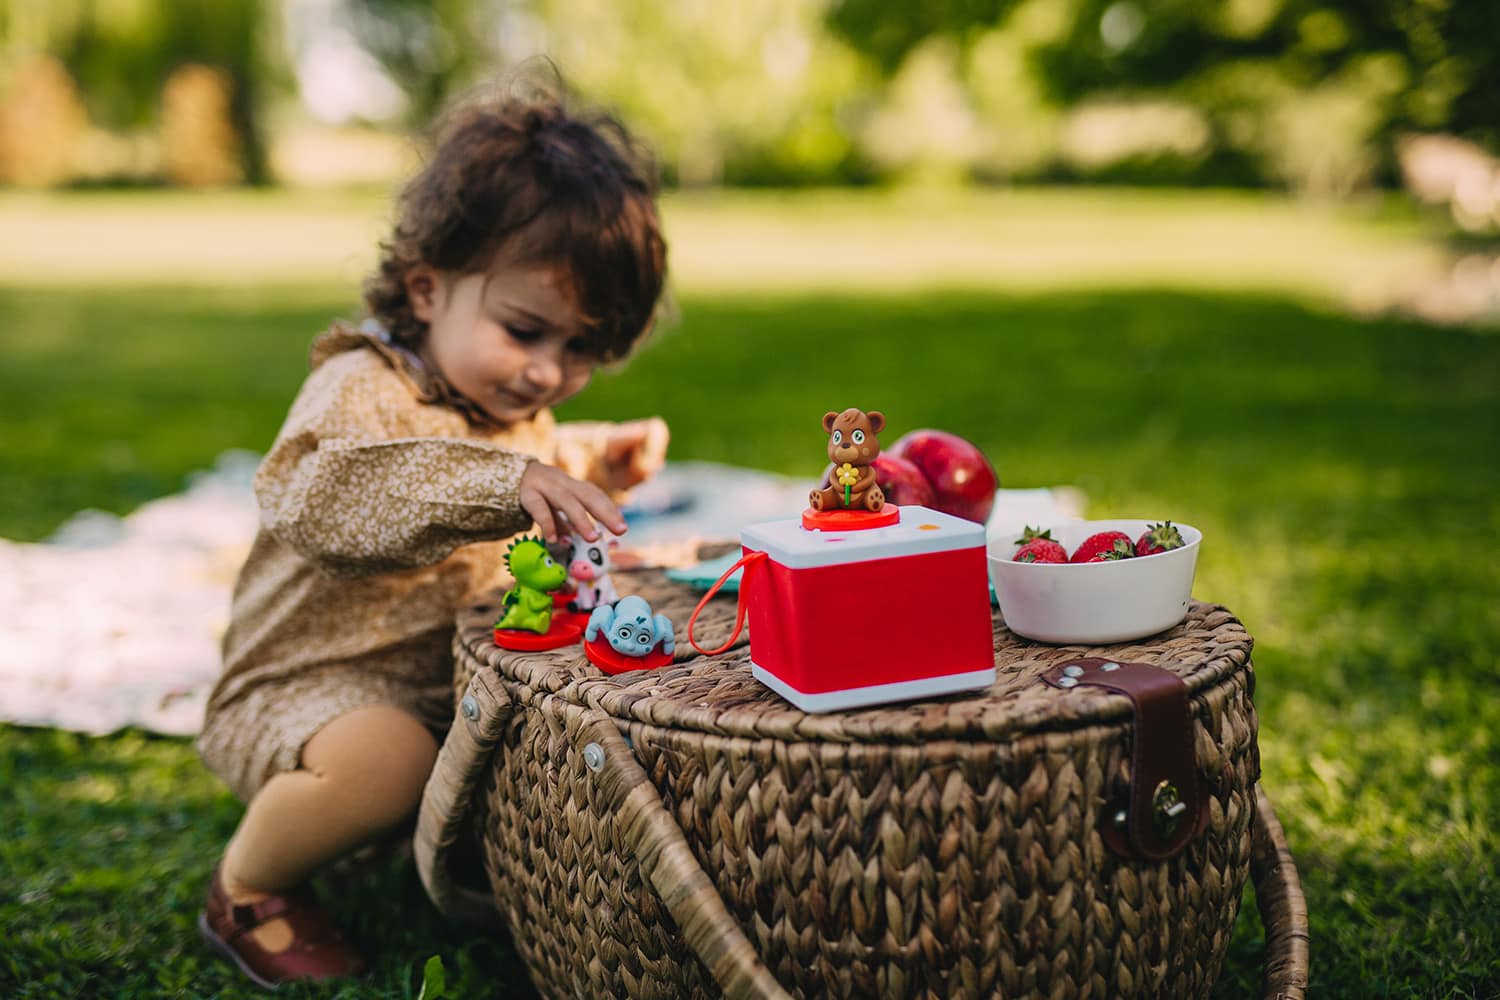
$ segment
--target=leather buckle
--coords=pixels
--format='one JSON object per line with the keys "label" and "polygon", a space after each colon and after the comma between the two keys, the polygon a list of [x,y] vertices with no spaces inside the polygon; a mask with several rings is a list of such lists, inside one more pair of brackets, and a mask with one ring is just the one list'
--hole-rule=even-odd
{"label": "leather buckle", "polygon": [[1065,690],[1085,686],[1102,688],[1126,696],[1132,703],[1133,727],[1129,787],[1124,797],[1107,803],[1098,826],[1103,840],[1116,854],[1140,860],[1162,861],[1177,855],[1206,828],[1209,814],[1207,796],[1198,777],[1194,751],[1194,727],[1186,686],[1178,675],[1152,664],[1088,657],[1069,660],[1041,675],[1047,684]]}

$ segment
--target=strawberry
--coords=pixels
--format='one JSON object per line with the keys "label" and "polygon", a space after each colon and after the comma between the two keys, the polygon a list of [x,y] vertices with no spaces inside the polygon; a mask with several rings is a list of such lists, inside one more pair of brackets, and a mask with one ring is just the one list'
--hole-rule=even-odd
{"label": "strawberry", "polygon": [[1134,557],[1135,553],[1134,547],[1128,535],[1119,531],[1104,531],[1090,536],[1080,544],[1069,559],[1069,563],[1080,563],[1115,560]]}
{"label": "strawberry", "polygon": [[1158,524],[1154,524],[1135,542],[1135,554],[1141,556],[1161,553],[1173,549],[1183,547],[1185,543],[1178,529],[1168,521]]}
{"label": "strawberry", "polygon": [[1020,547],[1013,557],[1013,561],[1037,563],[1067,563],[1068,559],[1066,549],[1051,537],[1050,530],[1039,531],[1028,526],[1024,531],[1022,538],[1015,540]]}

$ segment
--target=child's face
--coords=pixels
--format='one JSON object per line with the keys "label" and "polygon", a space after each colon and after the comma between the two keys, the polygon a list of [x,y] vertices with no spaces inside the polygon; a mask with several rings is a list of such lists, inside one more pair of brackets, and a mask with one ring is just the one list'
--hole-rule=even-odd
{"label": "child's face", "polygon": [[419,353],[460,393],[500,423],[528,420],[544,407],[555,406],[585,388],[592,374],[597,360],[584,351],[583,326],[571,294],[555,268],[499,261],[486,272],[463,274],[417,266],[405,280],[415,316],[430,327]]}

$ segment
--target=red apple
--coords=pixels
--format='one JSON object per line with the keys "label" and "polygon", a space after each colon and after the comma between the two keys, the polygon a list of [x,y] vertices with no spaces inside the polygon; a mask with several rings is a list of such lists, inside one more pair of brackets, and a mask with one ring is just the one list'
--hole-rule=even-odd
{"label": "red apple", "polygon": [[920,470],[932,486],[935,497],[935,508],[946,513],[981,523],[986,521],[992,509],[999,480],[993,466],[978,447],[955,434],[935,429],[919,429],[908,433],[896,441],[881,457],[888,455],[906,459]]}
{"label": "red apple", "polygon": [[906,459],[883,452],[875,458],[872,464],[876,474],[877,483],[885,494],[887,501],[898,506],[919,505],[931,508],[935,506],[936,498],[932,486],[918,467]]}

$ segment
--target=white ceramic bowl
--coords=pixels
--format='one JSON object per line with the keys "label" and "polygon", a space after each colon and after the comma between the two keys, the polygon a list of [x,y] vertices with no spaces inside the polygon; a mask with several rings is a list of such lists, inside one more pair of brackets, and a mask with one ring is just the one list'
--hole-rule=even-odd
{"label": "white ceramic bowl", "polygon": [[[1011,561],[1018,547],[1013,540],[991,542],[987,552],[990,575],[1007,626],[1018,635],[1044,642],[1097,644],[1130,640],[1152,635],[1179,624],[1186,616],[1202,534],[1197,528],[1174,521],[1185,542],[1183,547],[1158,554],[1115,561],[1078,564],[1027,563]],[[1158,520],[1119,519],[1070,521],[1046,526],[1070,555],[1083,540],[1099,531],[1121,530],[1135,540]]]}

